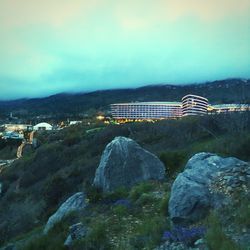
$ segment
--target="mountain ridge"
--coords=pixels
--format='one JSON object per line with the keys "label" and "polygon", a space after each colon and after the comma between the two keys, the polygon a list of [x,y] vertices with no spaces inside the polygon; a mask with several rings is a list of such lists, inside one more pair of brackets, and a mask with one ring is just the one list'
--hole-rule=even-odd
{"label": "mountain ridge", "polygon": [[183,96],[190,93],[200,95],[208,98],[209,102],[214,104],[229,103],[250,103],[250,79],[234,79],[221,80],[196,84],[181,85],[163,84],[149,85],[137,88],[112,89],[104,90],[99,90],[91,92],[69,93],[61,93],[41,98],[24,98],[11,101],[0,101],[0,113],[5,114],[12,112],[18,114],[27,113],[32,115],[43,114],[51,114],[55,113],[60,114],[77,114],[85,112],[90,109],[94,109],[102,111],[107,110],[111,103],[124,102],[147,101],[180,101]]}

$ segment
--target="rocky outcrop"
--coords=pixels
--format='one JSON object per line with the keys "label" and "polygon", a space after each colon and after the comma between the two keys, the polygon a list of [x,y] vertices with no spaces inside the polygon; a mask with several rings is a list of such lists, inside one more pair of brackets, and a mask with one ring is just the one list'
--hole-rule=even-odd
{"label": "rocky outcrop", "polygon": [[174,224],[180,224],[191,223],[200,220],[206,216],[210,208],[216,209],[231,203],[231,195],[236,189],[244,192],[244,191],[249,183],[249,165],[245,162],[233,157],[223,158],[211,153],[198,153],[189,160],[183,172],[179,174],[173,184],[171,191],[171,195],[169,203],[169,214]]}
{"label": "rocky outcrop", "polygon": [[116,137],[113,141],[108,144],[103,152],[99,166],[96,171],[95,177],[93,185],[101,188],[105,192],[115,191],[114,190],[120,187],[130,187],[139,182],[146,180],[152,179],[156,180],[160,180],[164,179],[165,168],[162,162],[153,154],[144,149],[131,139],[123,137]]}
{"label": "rocky outcrop", "polygon": [[86,206],[85,196],[84,193],[80,192],[78,192],[66,200],[59,208],[49,219],[44,229],[44,233],[46,234],[55,224],[59,222],[67,215],[72,212],[79,211],[85,208]]}
{"label": "rocky outcrop", "polygon": [[81,222],[76,224],[75,224],[69,227],[69,234],[65,242],[64,243],[65,246],[70,247],[71,247],[74,241],[82,238],[86,236],[88,231],[88,230]]}

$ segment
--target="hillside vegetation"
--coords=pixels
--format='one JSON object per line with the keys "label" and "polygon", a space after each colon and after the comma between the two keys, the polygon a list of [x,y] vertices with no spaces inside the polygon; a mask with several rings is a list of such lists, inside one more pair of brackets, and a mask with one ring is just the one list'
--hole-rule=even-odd
{"label": "hillside vegetation", "polygon": [[[180,120],[167,120],[154,123],[130,123],[123,125],[116,125],[104,126],[99,130],[90,130],[88,126],[77,125],[55,132],[44,132],[36,135],[40,147],[26,151],[24,157],[17,161],[10,167],[5,169],[0,176],[0,181],[3,185],[3,192],[0,197],[0,245],[12,241],[24,242],[31,241],[24,249],[61,249],[67,233],[68,228],[75,220],[74,215],[68,218],[56,228],[47,236],[37,236],[50,215],[54,212],[62,202],[75,192],[84,190],[87,194],[91,205],[80,219],[94,229],[93,233],[79,245],[73,249],[79,249],[84,243],[87,249],[142,249],[147,246],[149,250],[160,243],[162,231],[169,228],[169,221],[167,217],[167,207],[171,183],[182,169],[189,158],[194,154],[201,151],[212,152],[224,156],[234,156],[246,161],[250,161],[250,113],[241,114],[221,115],[198,117],[187,117]],[[147,183],[129,190],[121,190],[108,197],[104,197],[96,190],[91,187],[96,169],[99,163],[101,155],[106,145],[116,136],[125,136],[133,139],[146,149],[158,156],[165,165],[168,179],[165,183]],[[113,207],[112,202],[118,199],[128,199],[132,207]],[[160,199],[154,196],[154,191],[162,192],[164,199]],[[101,244],[104,248],[94,244]],[[50,246],[45,248],[44,245]]]}

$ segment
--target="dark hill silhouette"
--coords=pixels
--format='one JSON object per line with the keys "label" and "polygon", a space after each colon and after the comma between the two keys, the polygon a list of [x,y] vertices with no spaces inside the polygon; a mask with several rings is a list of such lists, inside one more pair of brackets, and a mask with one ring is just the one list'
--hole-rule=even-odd
{"label": "dark hill silhouette", "polygon": [[79,93],[75,94],[65,93],[50,96],[45,98],[23,99],[12,101],[0,101],[0,113],[5,114],[12,112],[17,114],[40,115],[44,114],[49,115],[62,115],[83,113],[90,109],[107,110],[110,103],[140,101],[180,101],[183,96],[190,93],[204,96],[209,99],[209,102],[218,104],[223,103],[250,103],[250,80],[236,79],[228,79],[224,80],[216,81],[201,84],[181,85],[171,85],[167,84],[151,85],[143,87],[131,89],[118,89],[104,90],[87,93]]}

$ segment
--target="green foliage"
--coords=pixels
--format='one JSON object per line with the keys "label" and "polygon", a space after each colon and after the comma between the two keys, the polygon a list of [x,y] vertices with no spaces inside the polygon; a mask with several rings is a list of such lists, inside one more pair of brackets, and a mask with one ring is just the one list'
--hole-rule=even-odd
{"label": "green foliage", "polygon": [[22,140],[18,139],[6,139],[8,140],[2,139],[0,136],[0,159],[14,159],[16,156],[17,149],[18,147],[22,142]]}
{"label": "green foliage", "polygon": [[156,199],[152,194],[142,193],[144,194],[140,194],[142,195],[137,199],[136,204],[142,206],[150,204],[153,204],[156,200]]}
{"label": "green foliage", "polygon": [[60,222],[55,225],[52,230],[49,231],[48,234],[35,237],[26,244],[21,250],[48,250],[65,250],[67,249],[63,244],[66,238],[68,231],[68,227],[64,222]]}
{"label": "green foliage", "polygon": [[234,221],[235,223],[241,225],[239,226],[243,226],[250,227],[250,201],[244,197],[241,197],[240,202],[241,200],[239,207],[238,207],[234,210],[235,214]]}
{"label": "green foliage", "polygon": [[128,189],[124,187],[119,187],[121,188],[117,188],[114,192],[106,193],[104,194],[103,198],[108,201],[115,201],[119,199],[125,198],[127,197],[129,193]]}
{"label": "green foliage", "polygon": [[153,217],[149,217],[144,219],[142,224],[138,226],[138,227],[135,232],[135,236],[131,239],[131,243],[134,248],[139,249],[152,249],[158,245],[160,244],[162,235],[164,230],[165,230],[167,225],[166,218],[163,216],[155,216]]}
{"label": "green foliage", "polygon": [[[184,118],[180,120],[170,120],[153,123],[135,123],[125,124],[121,126],[111,125],[101,130],[97,130],[93,133],[85,133],[86,130],[96,128],[96,124],[90,126],[86,125],[77,126],[54,132],[47,132],[37,133],[36,137],[41,145],[30,153],[25,152],[24,157],[14,162],[11,167],[4,169],[1,173],[1,183],[3,183],[3,191],[0,201],[0,222],[0,235],[4,235],[4,240],[8,241],[17,235],[27,232],[34,225],[30,222],[30,227],[22,227],[23,221],[18,218],[22,216],[17,212],[23,210],[23,200],[35,201],[26,210],[33,214],[32,219],[45,223],[49,215],[65,197],[68,193],[72,193],[82,188],[82,183],[87,182],[92,183],[94,174],[105,146],[116,136],[126,136],[132,138],[149,151],[157,155],[161,155],[161,160],[170,168],[167,172],[174,175],[182,168],[189,157],[198,152],[205,151],[216,153],[225,156],[235,156],[246,161],[250,160],[249,144],[250,136],[250,115],[246,113],[234,116],[226,115]],[[98,201],[113,200],[123,198],[127,198],[128,194],[120,190],[103,196],[100,190],[90,188],[86,193],[93,206],[93,210],[97,213],[113,212],[108,205]],[[136,186],[129,192],[129,197],[134,203],[138,200],[144,204],[151,204],[149,193],[154,189],[151,184],[147,182]],[[161,200],[152,202],[152,206],[146,206],[150,213],[159,212],[165,216],[167,211],[168,197]],[[241,225],[249,225],[247,218],[248,210],[246,205],[235,218],[235,223]],[[145,216],[142,206],[131,206],[128,217],[132,214],[143,221]],[[34,204],[42,204],[41,209],[35,208]],[[16,154],[16,146],[11,150]],[[46,197],[47,206],[43,203]],[[56,180],[58,175],[60,179]]]}
{"label": "green foliage", "polygon": [[113,213],[119,217],[120,217],[120,218],[125,216],[128,215],[128,208],[125,206],[121,205],[116,205],[118,206],[114,206],[112,209]]}
{"label": "green foliage", "polygon": [[65,179],[58,175],[56,175],[46,181],[43,192],[45,199],[46,202],[48,207],[57,205],[58,203],[65,193],[67,193],[67,183]]}
{"label": "green foliage", "polygon": [[171,176],[178,171],[183,167],[188,158],[188,156],[187,152],[183,151],[170,151],[166,152],[162,153],[161,152],[160,159],[164,164],[166,168],[167,176]]}
{"label": "green foliage", "polygon": [[159,206],[159,210],[161,214],[166,216],[168,213],[168,207],[170,196],[170,192],[167,192],[164,197],[160,200]]}
{"label": "green foliage", "polygon": [[134,201],[138,200],[141,195],[145,193],[147,193],[153,190],[154,188],[153,184],[149,182],[143,182],[137,185],[132,188],[129,194],[129,198],[133,201]]}
{"label": "green foliage", "polygon": [[99,222],[95,222],[91,225],[91,229],[90,231],[85,238],[79,240],[74,243],[73,249],[76,250],[83,250],[81,249],[90,250],[106,250],[111,249],[107,235],[107,225],[105,222],[97,221]]}
{"label": "green foliage", "polygon": [[102,190],[101,189],[91,185],[86,185],[85,188],[85,192],[88,199],[90,203],[96,203],[102,200],[103,198]]}
{"label": "green foliage", "polygon": [[31,172],[27,171],[21,176],[20,181],[20,188],[26,188],[30,186],[36,182],[36,177]]}
{"label": "green foliage", "polygon": [[79,137],[77,136],[74,135],[70,136],[64,139],[63,144],[67,146],[72,146],[80,142],[81,141]]}
{"label": "green foliage", "polygon": [[219,250],[217,249],[224,250],[239,250],[239,249],[233,241],[227,237],[223,231],[222,225],[220,223],[218,217],[214,214],[210,214],[207,220],[207,232],[205,236],[209,249],[214,250]]}

